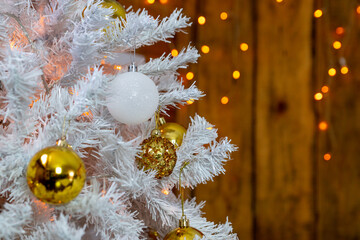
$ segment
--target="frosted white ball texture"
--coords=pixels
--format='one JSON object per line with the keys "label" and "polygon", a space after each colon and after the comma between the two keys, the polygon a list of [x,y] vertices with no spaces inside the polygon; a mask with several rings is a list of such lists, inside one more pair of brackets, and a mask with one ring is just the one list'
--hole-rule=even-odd
{"label": "frosted white ball texture", "polygon": [[152,80],[144,74],[137,72],[129,72],[120,74],[110,83],[110,87],[107,105],[109,111],[114,118],[121,123],[130,124],[138,124],[147,120],[154,114],[158,107],[159,101],[159,94],[156,86]]}

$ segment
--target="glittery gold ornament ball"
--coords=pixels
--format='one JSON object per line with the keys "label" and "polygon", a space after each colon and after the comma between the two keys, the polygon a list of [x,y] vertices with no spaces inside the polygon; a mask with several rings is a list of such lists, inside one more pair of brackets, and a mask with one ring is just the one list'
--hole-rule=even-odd
{"label": "glittery gold ornament ball", "polygon": [[30,189],[38,199],[44,202],[52,204],[64,204],[74,199],[81,191],[85,182],[86,177],[86,173],[84,165],[81,159],[71,148],[64,146],[51,146],[41,150],[33,156],[28,165],[27,172],[27,182]]}
{"label": "glittery gold ornament ball", "polygon": [[157,170],[156,178],[160,179],[163,177],[169,176],[172,172],[177,160],[176,151],[174,145],[167,139],[160,136],[159,131],[154,131],[151,137],[143,141],[141,145],[141,151],[140,156],[136,158],[137,164],[139,169],[150,170]]}
{"label": "glittery gold ornament ball", "polygon": [[184,135],[184,133],[185,135],[187,130],[182,126],[180,124],[174,123],[165,123],[159,127],[161,134],[161,136],[167,139],[174,144],[177,149],[182,143]]}
{"label": "glittery gold ornament ball", "polygon": [[200,240],[204,235],[200,232],[200,231],[194,228],[190,227],[186,227],[182,228],[180,227],[178,228],[177,228],[168,233],[164,238],[164,240],[190,240],[195,239],[196,236],[198,236]]}

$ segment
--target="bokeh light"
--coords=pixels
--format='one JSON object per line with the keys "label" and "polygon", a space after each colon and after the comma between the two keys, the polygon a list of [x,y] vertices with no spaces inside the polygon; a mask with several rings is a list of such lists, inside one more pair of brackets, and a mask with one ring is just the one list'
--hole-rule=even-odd
{"label": "bokeh light", "polygon": [[321,9],[317,9],[316,11],[315,9],[314,16],[316,18],[320,18],[323,14],[322,10]]}
{"label": "bokeh light", "polygon": [[206,18],[204,16],[200,16],[198,19],[198,23],[201,25],[204,25],[206,22]]}

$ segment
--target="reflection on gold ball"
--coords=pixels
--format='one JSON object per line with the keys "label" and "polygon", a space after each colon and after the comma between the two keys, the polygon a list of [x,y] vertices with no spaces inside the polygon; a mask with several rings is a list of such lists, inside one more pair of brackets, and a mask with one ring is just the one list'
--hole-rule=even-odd
{"label": "reflection on gold ball", "polygon": [[58,146],[51,146],[53,147],[48,147],[41,150],[33,156],[28,165],[27,172],[27,182],[30,189],[39,200],[52,204],[64,204],[74,199],[80,192],[85,182],[86,177],[86,173],[84,165],[81,159],[71,148]]}
{"label": "reflection on gold ball", "polygon": [[194,228],[190,227],[186,227],[184,228],[177,228],[168,233],[165,237],[164,240],[191,240],[195,238],[195,236],[202,237],[204,236],[200,231]]}
{"label": "reflection on gold ball", "polygon": [[136,158],[137,163],[139,169],[149,170],[156,170],[157,172],[155,177],[159,179],[163,177],[169,176],[172,172],[177,160],[176,152],[174,145],[170,141],[165,138],[159,137],[154,134],[149,138],[144,140],[141,145],[142,145],[140,156]]}
{"label": "reflection on gold ball", "polygon": [[184,135],[184,133],[185,135],[187,130],[182,126],[180,124],[174,123],[166,123],[160,126],[161,136],[167,139],[174,144],[177,149],[182,143]]}

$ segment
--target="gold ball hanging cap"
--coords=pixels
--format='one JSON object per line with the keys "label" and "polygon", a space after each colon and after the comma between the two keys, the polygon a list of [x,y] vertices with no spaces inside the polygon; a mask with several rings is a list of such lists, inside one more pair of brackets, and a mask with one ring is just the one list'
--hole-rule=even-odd
{"label": "gold ball hanging cap", "polygon": [[59,139],[57,142],[57,146],[62,147],[72,148],[71,145],[70,146],[66,140],[66,138],[62,137],[64,138]]}
{"label": "gold ball hanging cap", "polygon": [[186,217],[187,216],[182,216],[180,220],[179,221],[179,227],[182,228],[186,228],[190,226],[189,221]]}
{"label": "gold ball hanging cap", "polygon": [[161,131],[158,129],[153,129],[151,133],[151,137],[152,136],[160,137],[161,135]]}

